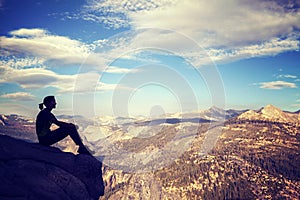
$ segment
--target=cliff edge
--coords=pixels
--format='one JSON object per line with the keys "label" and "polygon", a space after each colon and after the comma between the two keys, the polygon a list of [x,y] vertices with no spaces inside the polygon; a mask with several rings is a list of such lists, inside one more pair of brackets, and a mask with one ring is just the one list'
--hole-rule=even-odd
{"label": "cliff edge", "polygon": [[71,199],[80,199],[84,200],[99,199],[100,196],[104,195],[104,186],[102,176],[102,163],[93,157],[86,155],[75,155],[71,153],[66,153],[54,147],[46,147],[36,143],[30,143],[7,136],[0,135],[0,178],[1,182],[0,189],[0,199]]}

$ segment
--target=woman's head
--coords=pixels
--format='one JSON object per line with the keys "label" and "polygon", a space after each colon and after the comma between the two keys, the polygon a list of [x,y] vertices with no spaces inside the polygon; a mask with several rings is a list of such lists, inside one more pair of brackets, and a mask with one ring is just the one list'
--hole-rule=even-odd
{"label": "woman's head", "polygon": [[43,109],[43,105],[44,105],[48,108],[55,108],[56,104],[55,97],[53,96],[47,96],[43,99],[43,103],[41,103],[40,102],[39,107],[41,111]]}

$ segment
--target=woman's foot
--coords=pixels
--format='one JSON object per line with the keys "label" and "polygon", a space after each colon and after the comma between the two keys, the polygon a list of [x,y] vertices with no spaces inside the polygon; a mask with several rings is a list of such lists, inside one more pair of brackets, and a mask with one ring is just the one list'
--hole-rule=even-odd
{"label": "woman's foot", "polygon": [[92,155],[90,151],[84,146],[80,146],[78,150],[76,151],[80,154]]}

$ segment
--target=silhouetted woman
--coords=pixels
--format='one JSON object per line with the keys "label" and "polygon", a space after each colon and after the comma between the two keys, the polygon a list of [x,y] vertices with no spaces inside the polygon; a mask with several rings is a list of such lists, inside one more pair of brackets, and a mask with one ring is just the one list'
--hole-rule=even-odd
{"label": "silhouetted woman", "polygon": [[[51,113],[52,109],[56,108],[56,101],[54,96],[48,96],[44,98],[43,103],[39,104],[40,111],[36,119],[36,131],[38,138],[40,144],[44,145],[49,146],[63,139],[67,136],[69,135],[76,144],[77,145],[79,145],[78,153],[89,154],[89,151],[87,150],[82,142],[77,130],[76,126],[72,123],[68,123],[60,121],[57,120],[55,116]],[[59,128],[55,130],[51,131],[50,128],[51,124],[55,124],[60,127]],[[42,108],[44,104],[46,108]]]}

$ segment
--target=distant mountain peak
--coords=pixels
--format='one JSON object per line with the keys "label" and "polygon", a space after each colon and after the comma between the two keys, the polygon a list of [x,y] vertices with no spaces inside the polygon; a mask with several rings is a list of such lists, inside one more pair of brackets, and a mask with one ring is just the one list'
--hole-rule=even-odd
{"label": "distant mountain peak", "polygon": [[274,106],[269,104],[257,111],[251,110],[245,112],[238,116],[238,119],[249,120],[264,120],[278,122],[294,122],[296,121],[298,117],[297,114],[285,112],[278,108]]}
{"label": "distant mountain peak", "polygon": [[266,105],[264,108],[269,109],[279,109],[280,111],[280,109],[271,104]]}
{"label": "distant mountain peak", "polygon": [[286,117],[284,112],[280,109],[272,105],[268,105],[264,107],[261,111],[262,114],[266,116],[264,117],[277,118],[284,118]]}
{"label": "distant mountain peak", "polygon": [[224,112],[225,110],[214,105],[208,109],[211,111],[215,111]]}
{"label": "distant mountain peak", "polygon": [[262,108],[262,110],[269,111],[275,111],[282,112],[282,110],[274,106],[274,105],[269,104],[267,105],[266,106]]}

